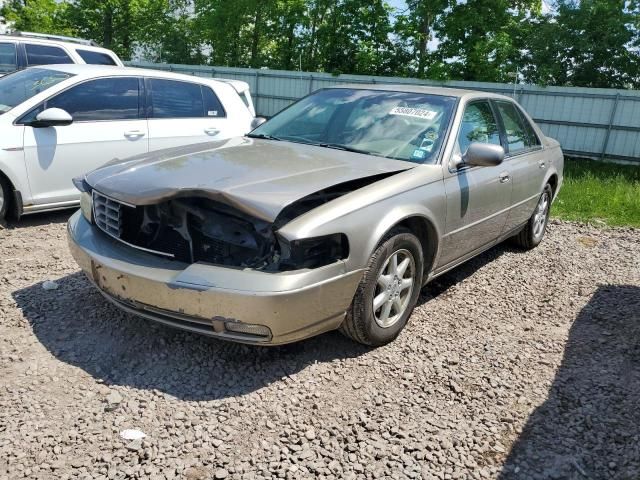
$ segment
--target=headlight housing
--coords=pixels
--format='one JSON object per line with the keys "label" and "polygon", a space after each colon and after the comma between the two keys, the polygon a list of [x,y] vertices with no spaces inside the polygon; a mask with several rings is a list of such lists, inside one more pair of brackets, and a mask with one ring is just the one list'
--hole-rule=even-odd
{"label": "headlight housing", "polygon": [[80,208],[85,219],[90,223],[92,223],[92,188],[84,179],[80,178],[76,178],[72,180],[76,188],[81,191],[80,202]]}
{"label": "headlight housing", "polygon": [[349,252],[349,247],[348,240],[345,234],[339,233],[324,236],[288,241],[279,237],[279,241],[281,248],[281,270],[308,269],[316,268],[333,263],[339,260],[348,258]]}

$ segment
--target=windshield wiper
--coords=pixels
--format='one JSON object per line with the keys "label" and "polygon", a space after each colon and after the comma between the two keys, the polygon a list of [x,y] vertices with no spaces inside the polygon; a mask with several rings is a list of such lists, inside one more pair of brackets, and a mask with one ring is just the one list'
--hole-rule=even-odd
{"label": "windshield wiper", "polygon": [[318,143],[314,145],[322,147],[342,150],[355,153],[359,153],[371,155],[376,155],[376,154],[368,151],[351,147],[347,145],[332,143]]}
{"label": "windshield wiper", "polygon": [[281,141],[282,139],[272,135],[266,134],[254,134],[250,133],[246,136],[250,138],[255,138],[268,140]]}

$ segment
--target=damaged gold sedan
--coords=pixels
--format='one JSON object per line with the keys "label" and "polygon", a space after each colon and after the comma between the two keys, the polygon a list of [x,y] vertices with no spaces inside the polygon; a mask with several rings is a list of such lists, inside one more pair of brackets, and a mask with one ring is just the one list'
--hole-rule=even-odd
{"label": "damaged gold sedan", "polygon": [[68,223],[69,242],[74,258],[107,299],[126,311],[175,327],[239,342],[270,345],[294,342],[335,328],[367,346],[390,343],[405,327],[423,284],[510,236],[524,248],[534,248],[543,238],[550,206],[562,183],[563,156],[557,141],[547,138],[513,100],[497,95],[459,90],[406,86],[366,86],[354,88],[332,88],[319,91],[290,106],[245,137],[157,152],[141,157],[114,162],[73,181],[82,192],[81,209]]}

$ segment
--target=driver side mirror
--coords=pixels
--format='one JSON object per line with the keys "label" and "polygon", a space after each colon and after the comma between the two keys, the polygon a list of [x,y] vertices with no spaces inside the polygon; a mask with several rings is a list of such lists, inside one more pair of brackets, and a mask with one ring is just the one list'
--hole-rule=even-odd
{"label": "driver side mirror", "polygon": [[74,122],[71,115],[63,109],[55,108],[48,108],[37,115],[35,120],[29,123],[29,126],[36,128],[44,128],[58,126],[67,126]]}
{"label": "driver side mirror", "polygon": [[505,152],[502,146],[498,145],[477,142],[473,142],[469,146],[464,154],[455,165],[456,168],[460,168],[466,166],[496,166],[501,164],[504,160]]}
{"label": "driver side mirror", "polygon": [[256,117],[252,120],[251,125],[252,130],[255,129],[266,122],[267,120],[266,118],[262,117]]}

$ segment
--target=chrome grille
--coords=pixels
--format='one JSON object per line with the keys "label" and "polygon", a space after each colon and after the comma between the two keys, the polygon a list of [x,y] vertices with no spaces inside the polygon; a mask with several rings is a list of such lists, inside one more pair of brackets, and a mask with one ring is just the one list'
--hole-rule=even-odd
{"label": "chrome grille", "polygon": [[106,233],[119,239],[122,234],[122,224],[121,220],[122,216],[122,210],[123,204],[107,197],[93,190],[93,202],[94,218],[97,226]]}

